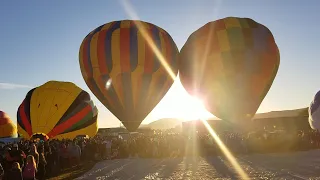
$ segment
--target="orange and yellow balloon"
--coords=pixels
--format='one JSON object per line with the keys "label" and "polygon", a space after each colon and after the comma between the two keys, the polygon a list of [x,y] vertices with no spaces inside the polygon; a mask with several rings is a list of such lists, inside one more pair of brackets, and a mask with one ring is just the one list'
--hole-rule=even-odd
{"label": "orange and yellow balloon", "polygon": [[206,107],[210,112],[219,118],[226,120],[233,121],[247,119],[251,119],[255,114],[260,105],[270,88],[277,73],[280,61],[279,51],[271,31],[263,25],[258,23],[251,19],[247,18],[229,17],[208,23],[193,33],[190,36],[180,52],[179,59],[179,74],[181,82],[186,90],[192,95],[198,96],[203,100]]}
{"label": "orange and yellow balloon", "polygon": [[[130,132],[136,130],[144,119],[159,102],[163,97],[171,86],[177,73],[178,48],[171,37],[166,31],[159,27],[150,23],[136,20],[124,20],[120,21],[116,21],[105,24],[97,28],[88,34],[84,39],[81,45],[79,55],[80,68],[84,79],[89,88],[95,95],[122,123]],[[171,68],[171,74],[166,71]]]}
{"label": "orange and yellow balloon", "polygon": [[0,112],[0,138],[9,138],[16,137],[17,135],[17,128],[15,124],[14,124],[10,118],[5,112],[1,111]]}

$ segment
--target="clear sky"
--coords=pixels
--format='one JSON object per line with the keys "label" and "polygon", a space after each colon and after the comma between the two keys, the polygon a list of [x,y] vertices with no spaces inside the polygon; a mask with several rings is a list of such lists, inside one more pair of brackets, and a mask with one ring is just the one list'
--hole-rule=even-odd
{"label": "clear sky", "polygon": [[[83,79],[80,71],[78,58],[79,46],[85,36],[92,30],[101,25],[114,20],[131,19],[120,1],[107,1],[103,0],[91,1],[70,0],[66,1],[17,1],[0,1],[0,60],[1,64],[0,79],[0,109],[8,113],[12,119],[16,121],[16,110],[31,87],[40,85],[49,80],[71,81],[90,93]],[[185,0],[163,0],[159,1],[141,0],[131,0],[131,5],[141,20],[150,22],[163,28],[171,35],[180,49],[191,33],[206,23],[212,21],[229,16],[248,17],[267,26],[272,32],[279,47],[281,55],[280,67],[276,78],[268,94],[259,108],[258,112],[299,108],[308,106],[313,96],[320,88],[320,59],[320,25],[319,21],[320,17],[320,1],[316,0],[302,1],[296,0],[280,1],[276,0],[266,1],[249,0],[245,1]],[[211,116],[188,95],[178,79],[163,99],[144,121],[146,123],[165,117],[192,118],[196,110],[207,116]],[[100,111],[99,122],[100,127],[118,126],[119,122],[92,94],[92,96]],[[186,106],[181,106],[182,102]]]}

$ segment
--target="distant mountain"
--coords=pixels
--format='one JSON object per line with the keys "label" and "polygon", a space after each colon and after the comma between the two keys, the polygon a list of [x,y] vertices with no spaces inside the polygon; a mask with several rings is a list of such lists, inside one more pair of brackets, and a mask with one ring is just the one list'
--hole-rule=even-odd
{"label": "distant mountain", "polygon": [[175,126],[180,126],[182,125],[182,121],[178,119],[174,118],[162,118],[164,119],[160,119],[156,121],[155,121],[143,126],[143,127],[147,127],[153,129],[159,129],[163,130],[164,129],[169,129],[177,127]]}

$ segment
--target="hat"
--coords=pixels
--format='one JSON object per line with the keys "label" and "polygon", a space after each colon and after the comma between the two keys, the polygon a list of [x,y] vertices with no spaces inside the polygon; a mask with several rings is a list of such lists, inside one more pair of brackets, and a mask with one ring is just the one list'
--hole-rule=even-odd
{"label": "hat", "polygon": [[18,144],[14,144],[13,146],[14,148],[18,148]]}

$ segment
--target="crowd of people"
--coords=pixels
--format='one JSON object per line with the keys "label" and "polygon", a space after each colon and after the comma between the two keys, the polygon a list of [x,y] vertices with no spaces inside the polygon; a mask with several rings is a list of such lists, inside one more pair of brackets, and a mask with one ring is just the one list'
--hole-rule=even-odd
{"label": "crowd of people", "polygon": [[[252,132],[248,134],[233,133],[229,132],[219,134],[220,138],[224,143],[233,153],[237,154],[262,153],[276,153],[298,151],[302,151],[307,150],[316,149],[320,148],[320,133],[316,131],[312,130],[307,132],[299,131],[294,132],[280,131],[276,131],[270,132],[266,131]],[[199,137],[201,141],[200,145],[202,148],[204,154],[208,155],[217,154],[221,153],[219,148],[210,135],[206,134]]]}
{"label": "crowd of people", "polygon": [[[204,156],[221,155],[220,149],[213,138],[209,133],[194,133],[191,135],[187,135],[180,133],[175,133],[161,132],[147,135],[143,133],[127,139],[123,139],[116,137],[102,137],[98,136],[91,138],[79,138],[72,140],[51,140],[47,141],[37,140],[21,140],[17,143],[3,144],[0,147],[0,161],[1,165],[0,170],[0,177],[5,180],[8,179],[23,180],[36,179],[41,180],[51,176],[71,167],[80,166],[78,165],[92,161],[96,161],[104,159],[127,158],[133,157],[146,158],[154,158],[177,157],[187,156],[196,149],[197,153]],[[300,131],[292,133],[281,131],[269,132],[263,131],[246,134],[227,132],[219,133],[218,136],[231,151],[235,154],[244,153],[268,153],[307,150],[320,148],[320,134],[316,131],[304,132]]]}
{"label": "crowd of people", "polygon": [[95,155],[98,153],[104,155],[104,159],[108,157],[107,151],[101,151],[101,146],[107,147],[110,142],[104,138],[95,137],[90,139],[83,138],[71,140],[53,140],[45,141],[37,139],[38,140],[28,140],[22,139],[16,143],[1,144],[0,149],[0,160],[1,166],[0,177],[4,180],[17,180],[24,179],[22,180],[37,179],[41,180],[54,175],[59,174],[60,172],[69,168],[77,166],[86,162],[95,160]]}
{"label": "crowd of people", "polygon": [[[113,146],[117,152],[120,148],[119,154],[116,158],[137,157],[151,157],[155,158],[160,157],[183,156],[192,154],[196,154],[204,156],[221,155],[222,153],[214,139],[209,133],[200,133],[192,133],[188,135],[179,133],[169,134],[164,133],[149,135],[142,135],[126,141],[122,141],[121,147]],[[320,148],[320,133],[312,130],[307,132],[299,131],[295,132],[279,131],[267,132],[269,131],[261,131],[242,134],[240,133],[228,132],[228,131],[217,134],[218,136],[231,152],[235,154],[266,153],[273,153],[295,151],[302,151]]]}

